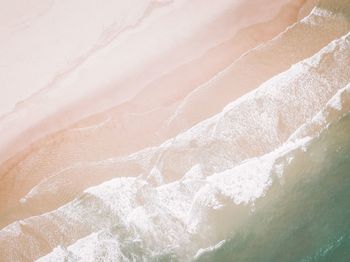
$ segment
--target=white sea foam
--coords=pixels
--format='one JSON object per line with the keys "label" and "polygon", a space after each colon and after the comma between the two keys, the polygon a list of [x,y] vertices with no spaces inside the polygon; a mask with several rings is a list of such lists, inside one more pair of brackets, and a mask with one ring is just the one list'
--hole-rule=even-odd
{"label": "white sea foam", "polygon": [[225,244],[226,240],[223,240],[218,243],[212,246],[198,250],[198,251],[194,257],[194,259],[196,259],[206,254],[206,253],[210,253],[220,248]]}
{"label": "white sea foam", "polygon": [[342,116],[350,111],[350,83],[344,87],[338,90],[334,96],[327,102],[323,109],[318,112],[311,120],[307,121],[302,125],[289,137],[288,141],[292,141],[299,138],[309,134],[316,136],[325,129],[333,122],[341,118]]}
{"label": "white sea foam", "polygon": [[[295,149],[310,142],[310,138],[306,138],[295,143],[289,143],[262,157],[249,160],[232,169],[203,178],[196,176],[192,177],[187,174],[182,180],[168,184],[157,186],[150,185],[142,177],[134,178],[117,178],[85,191],[86,195],[93,195],[103,202],[103,209],[107,208],[110,218],[119,222],[115,225],[122,229],[113,233],[113,227],[106,227],[102,230],[81,239],[64,249],[59,247],[55,249],[48,255],[38,261],[51,261],[58,259],[70,258],[74,261],[81,259],[117,259],[130,257],[131,253],[127,251],[127,245],[139,246],[143,251],[141,257],[146,258],[155,254],[170,253],[175,252],[180,258],[205,252],[201,247],[211,245],[217,239],[228,236],[224,234],[215,235],[210,229],[213,225],[208,226],[207,222],[216,212],[220,212],[241,206],[252,205],[257,198],[263,197],[265,192],[272,185],[273,166],[275,161]],[[66,215],[71,214],[70,208],[76,209],[76,204],[67,204],[62,210]],[[199,166],[195,166],[190,172],[199,172]],[[89,223],[89,217],[81,217],[85,223]],[[229,223],[223,227],[233,226]],[[195,243],[191,241],[197,239]]]}

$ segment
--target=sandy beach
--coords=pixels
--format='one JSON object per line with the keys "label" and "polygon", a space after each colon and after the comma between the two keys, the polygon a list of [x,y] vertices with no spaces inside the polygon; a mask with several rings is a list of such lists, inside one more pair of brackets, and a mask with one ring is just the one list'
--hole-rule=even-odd
{"label": "sandy beach", "polygon": [[[0,82],[3,87],[0,100],[0,260],[23,261],[140,261],[176,260],[185,261],[230,261],[231,256],[245,262],[259,255],[239,246],[244,242],[253,249],[258,243],[264,243],[263,225],[271,229],[267,251],[257,248],[267,262],[289,246],[281,235],[289,234],[301,258],[324,256],[311,245],[298,246],[300,234],[293,230],[301,225],[314,232],[303,239],[312,239],[319,250],[334,250],[338,228],[327,226],[327,238],[297,215],[306,208],[310,199],[309,217],[320,227],[324,222],[316,220],[322,200],[331,209],[338,204],[325,200],[326,186],[320,183],[322,177],[330,181],[328,195],[345,196],[348,141],[347,136],[350,86],[349,58],[350,4],[349,0],[222,0],[215,2],[199,0],[63,1],[31,1],[16,0],[0,2]],[[343,231],[346,223],[335,210],[336,217],[327,214]],[[285,252],[286,261],[294,261],[297,255]],[[324,191],[309,197],[309,192],[319,187]],[[280,250],[274,250],[273,241],[284,243]],[[339,208],[346,208],[346,203],[338,200]],[[281,228],[276,233],[270,220]],[[333,181],[330,173],[345,182]]]}

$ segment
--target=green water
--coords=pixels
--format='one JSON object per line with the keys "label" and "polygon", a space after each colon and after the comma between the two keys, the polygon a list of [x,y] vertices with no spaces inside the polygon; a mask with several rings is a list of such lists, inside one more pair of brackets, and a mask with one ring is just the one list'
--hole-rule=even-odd
{"label": "green water", "polygon": [[295,158],[284,172],[284,179],[280,183],[276,177],[274,185],[265,197],[257,202],[256,211],[250,215],[245,224],[223,245],[219,249],[201,256],[197,261],[298,261],[302,262],[311,261],[350,261],[350,113],[339,121],[331,126],[309,145],[306,152],[299,150],[293,153]]}

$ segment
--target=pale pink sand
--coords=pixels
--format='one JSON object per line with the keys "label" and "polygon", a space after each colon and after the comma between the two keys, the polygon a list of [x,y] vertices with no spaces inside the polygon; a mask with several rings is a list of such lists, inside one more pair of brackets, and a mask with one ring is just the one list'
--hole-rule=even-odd
{"label": "pale pink sand", "polygon": [[[201,0],[187,1],[179,0],[173,2],[169,1],[151,2],[136,4],[141,10],[131,14],[126,21],[113,21],[120,19],[120,13],[104,22],[112,24],[117,28],[108,28],[101,32],[105,24],[94,30],[96,36],[84,36],[80,41],[84,42],[86,37],[91,37],[88,48],[74,47],[73,51],[63,54],[56,49],[67,50],[65,45],[70,42],[71,35],[77,35],[90,25],[75,21],[76,26],[70,27],[70,23],[65,23],[66,14],[63,16],[64,7],[53,5],[46,15],[37,17],[38,29],[35,24],[22,34],[28,34],[27,38],[18,33],[15,44],[9,42],[4,50],[15,50],[4,54],[5,60],[4,69],[8,68],[8,73],[2,74],[7,76],[16,72],[14,77],[3,80],[15,94],[27,89],[40,90],[37,94],[21,103],[10,113],[0,118],[0,130],[2,134],[0,141],[0,161],[7,159],[16,152],[25,148],[28,144],[45,135],[67,126],[82,118],[125,102],[140,92],[148,83],[201,56],[210,49],[235,36],[238,30],[254,24],[267,21],[276,15],[287,0],[275,0],[241,1],[222,0],[213,5],[211,1],[206,2]],[[58,64],[61,56],[68,57],[73,61],[58,68],[45,67],[45,65]],[[27,61],[27,65],[17,72],[11,63],[16,63],[16,57]],[[45,41],[40,44],[34,44],[47,34],[55,37],[51,40],[53,47],[49,48]],[[32,67],[36,68],[36,59],[43,62],[42,70],[36,74],[32,73]],[[46,75],[48,79],[42,84],[37,84],[38,74]],[[35,42],[28,47],[26,43],[30,40]],[[127,5],[121,12],[122,13],[130,9]],[[21,52],[22,48],[28,51],[23,54],[14,52]],[[175,86],[188,91],[189,87]],[[87,15],[82,21],[92,19]],[[172,90],[171,86],[165,87],[167,91]],[[73,18],[76,11],[72,6]],[[22,74],[27,68],[29,74]],[[34,53],[33,57],[24,55]],[[47,68],[50,72],[43,74]],[[85,52],[74,52],[81,49]],[[49,31],[51,27],[55,27],[53,31]],[[201,78],[206,74],[198,74]],[[25,83],[17,83],[18,79]],[[111,5],[110,9],[117,9]],[[47,20],[53,23],[46,24]],[[15,77],[20,74],[24,77]],[[61,34],[55,35],[61,30]],[[33,52],[27,49],[33,48]]]}

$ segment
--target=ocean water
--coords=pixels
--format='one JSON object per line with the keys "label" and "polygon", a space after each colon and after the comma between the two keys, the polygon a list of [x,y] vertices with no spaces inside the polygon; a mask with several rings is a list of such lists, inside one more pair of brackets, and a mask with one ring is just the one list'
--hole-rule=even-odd
{"label": "ocean water", "polygon": [[330,261],[349,261],[350,253],[350,122],[350,113],[328,127],[323,133],[304,150],[297,150],[293,160],[286,168],[283,175],[284,179],[279,183],[275,183],[263,199],[256,201],[255,210],[240,229],[232,234],[231,238],[227,240],[217,248],[204,253],[198,257],[196,261],[298,261],[302,262],[311,261],[325,262]]}

